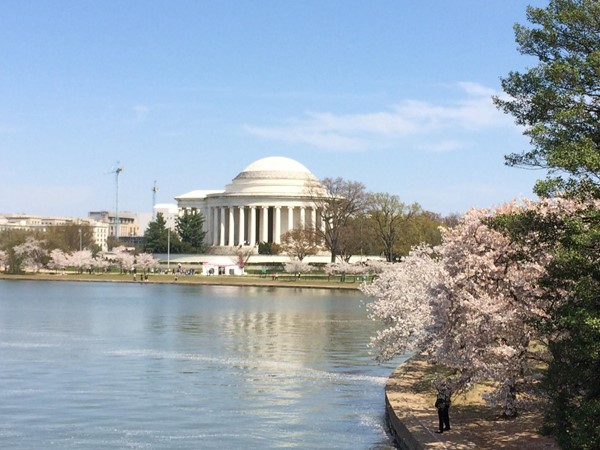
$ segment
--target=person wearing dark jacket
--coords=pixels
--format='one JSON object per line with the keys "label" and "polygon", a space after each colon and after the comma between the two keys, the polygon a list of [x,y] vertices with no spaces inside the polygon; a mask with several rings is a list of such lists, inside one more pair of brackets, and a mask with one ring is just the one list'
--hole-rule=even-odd
{"label": "person wearing dark jacket", "polygon": [[450,430],[449,407],[450,409],[452,390],[450,384],[446,379],[436,383],[437,395],[435,405],[438,411],[439,429],[436,433],[442,433]]}

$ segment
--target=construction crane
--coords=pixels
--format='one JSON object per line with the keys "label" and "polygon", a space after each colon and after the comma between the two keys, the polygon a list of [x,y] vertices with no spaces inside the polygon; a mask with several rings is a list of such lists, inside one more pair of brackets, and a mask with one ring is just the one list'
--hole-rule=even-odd
{"label": "construction crane", "polygon": [[154,182],[152,190],[153,194],[152,201],[152,219],[155,220],[156,218],[155,205],[156,207],[156,194],[158,191],[157,181],[155,179]]}
{"label": "construction crane", "polygon": [[119,175],[124,169],[123,165],[119,167],[119,161],[117,161],[117,168],[110,173],[115,173],[116,194],[115,215],[115,241],[118,245],[119,235]]}

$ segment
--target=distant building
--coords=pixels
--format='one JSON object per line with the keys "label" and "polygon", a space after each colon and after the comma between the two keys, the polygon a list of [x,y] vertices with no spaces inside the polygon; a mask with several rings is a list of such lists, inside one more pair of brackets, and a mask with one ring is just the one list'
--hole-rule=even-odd
{"label": "distant building", "polygon": [[180,211],[188,209],[201,211],[205,219],[206,243],[213,253],[232,253],[235,248],[246,246],[253,247],[261,242],[280,243],[282,235],[293,229],[309,227],[322,229],[323,225],[317,212],[313,199],[315,191],[324,189],[317,178],[302,164],[292,159],[284,157],[267,157],[254,162],[241,171],[223,190],[197,190],[175,197]]}
{"label": "distant building", "polygon": [[109,232],[109,225],[90,218],[86,219],[67,217],[43,216],[24,214],[0,214],[0,231],[15,229],[34,231],[46,232],[49,228],[57,226],[79,225],[88,226],[92,231],[93,239],[94,243],[104,251],[107,251],[107,240]]}
{"label": "distant building", "polygon": [[153,209],[155,218],[157,213],[161,213],[166,223],[166,227],[174,231],[176,224],[176,220],[179,215],[179,209],[177,204],[171,204],[164,203],[160,204],[156,204]]}
{"label": "distant building", "polygon": [[[134,237],[139,236],[139,226],[137,222],[136,213],[124,211],[122,213],[120,210],[118,214],[119,222],[118,237]],[[116,219],[116,215],[114,212],[104,211],[97,211],[93,212],[88,212],[88,218],[107,224],[109,228],[109,236],[114,238],[116,229],[115,225]]]}

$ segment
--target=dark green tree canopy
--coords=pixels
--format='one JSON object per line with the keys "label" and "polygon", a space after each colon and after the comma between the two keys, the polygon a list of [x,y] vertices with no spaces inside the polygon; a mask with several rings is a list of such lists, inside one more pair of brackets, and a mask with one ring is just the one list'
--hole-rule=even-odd
{"label": "dark green tree canopy", "polygon": [[521,167],[547,169],[549,177],[536,183],[536,192],[543,196],[567,192],[598,196],[600,178],[600,3],[596,0],[551,0],[547,8],[527,7],[527,18],[535,27],[515,26],[516,40],[521,53],[538,58],[539,64],[525,72],[512,72],[502,80],[503,90],[511,97],[507,99],[494,98],[495,102],[499,108],[514,116],[517,123],[526,127],[525,134],[530,137],[532,149],[519,153],[508,155],[506,159],[508,165]]}
{"label": "dark green tree canopy", "polygon": [[144,234],[145,242],[145,251],[151,253],[167,253],[169,244],[170,244],[170,252],[179,247],[179,241],[176,233],[169,233],[169,232],[166,226],[166,222],[162,213],[157,213],[156,219],[150,222]]}
{"label": "dark green tree canopy", "polygon": [[182,216],[177,217],[176,222],[176,230],[181,240],[183,252],[200,253],[204,251],[205,247],[204,241],[206,233],[203,229],[204,219],[203,215],[199,212],[195,210],[191,211],[185,210]]}

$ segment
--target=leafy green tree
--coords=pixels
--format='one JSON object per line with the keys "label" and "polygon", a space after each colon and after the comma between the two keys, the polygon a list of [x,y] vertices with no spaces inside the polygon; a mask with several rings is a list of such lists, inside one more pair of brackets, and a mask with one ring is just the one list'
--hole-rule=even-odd
{"label": "leafy green tree", "polygon": [[368,196],[367,205],[367,214],[377,237],[383,248],[383,252],[388,262],[393,262],[397,245],[401,237],[402,227],[408,223],[413,216],[421,212],[421,207],[416,203],[411,205],[407,205],[401,202],[398,196],[385,193],[375,193]]}
{"label": "leafy green tree", "polygon": [[526,127],[525,135],[530,137],[532,149],[506,157],[507,164],[513,166],[548,169],[548,178],[537,182],[536,192],[544,196],[566,191],[596,196],[600,194],[600,30],[600,3],[596,0],[551,0],[547,8],[527,7],[527,17],[534,27],[515,25],[516,41],[521,53],[535,57],[539,60],[539,64],[523,73],[511,72],[502,81],[503,90],[511,97],[507,99],[495,98],[495,102],[501,109],[515,117],[517,123]]}
{"label": "leafy green tree", "polygon": [[168,253],[168,247],[170,244],[170,252],[175,253],[179,253],[181,246],[177,233],[169,231],[166,226],[166,222],[162,213],[157,213],[156,219],[150,222],[144,234],[145,242],[145,251],[151,253]]}
{"label": "leafy green tree", "polygon": [[258,245],[258,253],[262,255],[275,255],[279,254],[280,250],[280,245],[275,243],[267,242],[260,242]]}
{"label": "leafy green tree", "polygon": [[428,244],[434,246],[441,243],[441,239],[440,226],[446,226],[444,221],[438,214],[427,211],[422,211],[413,215],[407,220],[402,222],[400,226],[400,237],[397,244],[394,248],[395,255],[402,257],[408,255],[412,248],[420,244]]}
{"label": "leafy green tree", "polygon": [[[536,182],[535,192],[543,196],[559,195],[600,198],[600,3],[596,0],[551,0],[546,8],[528,7],[527,18],[535,27],[515,26],[516,40],[522,53],[538,58],[538,64],[523,73],[511,72],[502,82],[503,89],[511,98],[494,100],[500,108],[515,117],[517,123],[526,127],[525,134],[530,138],[532,149],[507,156],[507,163],[512,166],[547,169],[547,178]],[[600,296],[599,252],[600,244],[600,211],[595,203],[584,213],[580,212],[567,220],[560,220],[551,214],[547,216],[522,215],[503,224],[515,240],[528,239],[533,242],[544,242],[555,253],[543,283],[550,289],[544,298],[549,315],[535,324],[549,337],[549,349],[552,355],[542,387],[546,390],[550,402],[543,430],[555,436],[561,447],[583,449],[600,448]]]}
{"label": "leafy green tree", "polygon": [[176,230],[181,240],[183,251],[191,253],[202,253],[205,249],[204,241],[206,233],[203,229],[204,219],[203,215],[197,211],[191,211],[185,210],[184,214],[176,218]]}
{"label": "leafy green tree", "polygon": [[84,224],[69,224],[49,227],[44,238],[48,241],[48,247],[53,249],[57,248],[67,252],[72,252],[87,249],[92,250],[94,254],[100,250],[94,241],[92,228],[88,225]]}

